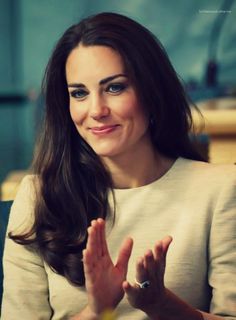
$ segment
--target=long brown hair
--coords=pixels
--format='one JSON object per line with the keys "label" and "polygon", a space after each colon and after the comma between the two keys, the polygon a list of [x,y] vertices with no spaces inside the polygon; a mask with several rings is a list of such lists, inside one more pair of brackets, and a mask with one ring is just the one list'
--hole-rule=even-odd
{"label": "long brown hair", "polygon": [[182,86],[161,44],[150,31],[131,19],[122,15],[113,13],[102,13],[89,17],[72,26],[66,31],[57,44],[53,52],[47,67],[43,83],[46,105],[45,120],[41,139],[35,156],[34,167],[39,184],[35,207],[35,222],[29,233],[21,235],[9,235],[19,244],[34,244],[47,264],[58,273],[64,276],[72,283],[79,286],[84,284],[84,277],[82,260],[82,251],[85,247],[87,238],[87,228],[91,220],[98,217],[106,218],[109,211],[108,198],[108,193],[112,188],[112,181],[110,175],[96,154],[78,133],[70,117],[69,108],[69,99],[65,74],[65,65],[70,52],[80,43],[86,46],[101,45],[110,47],[117,51],[123,59],[126,68],[135,86],[142,104],[146,109],[152,120],[151,135],[154,146],[164,155],[174,158],[180,156],[191,159],[202,160],[201,156],[194,150],[189,138],[189,130],[192,124],[190,109]]}

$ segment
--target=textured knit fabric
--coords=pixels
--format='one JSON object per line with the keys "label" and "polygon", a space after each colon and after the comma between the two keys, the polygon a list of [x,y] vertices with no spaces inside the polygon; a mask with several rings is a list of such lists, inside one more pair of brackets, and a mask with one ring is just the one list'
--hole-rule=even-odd
{"label": "textured knit fabric", "polygon": [[[155,242],[167,234],[174,237],[167,256],[167,267],[165,277],[165,285],[181,298],[195,308],[213,315],[204,314],[205,319],[215,319],[214,315],[218,315],[228,320],[236,320],[236,167],[228,165],[215,165],[178,158],[163,177],[147,185],[136,188],[115,190],[116,206],[116,220],[115,225],[112,229],[108,220],[107,237],[112,258],[116,259],[118,250],[124,238],[130,235],[134,240],[134,246],[129,265],[128,280],[133,281],[135,277],[135,262],[138,257],[142,256],[147,249],[152,249]],[[41,319],[45,320],[50,319],[57,320],[67,319],[79,312],[86,306],[87,299],[85,289],[71,285],[65,278],[53,272],[35,252],[15,243],[11,239],[6,239],[4,258],[4,292],[2,310],[2,320],[22,319],[26,320]],[[32,223],[34,214],[34,194],[32,182],[33,176],[28,176],[23,181],[12,208],[8,230],[25,230],[26,226]],[[119,319],[141,320],[148,318],[141,311],[131,308],[124,297],[117,310]]]}

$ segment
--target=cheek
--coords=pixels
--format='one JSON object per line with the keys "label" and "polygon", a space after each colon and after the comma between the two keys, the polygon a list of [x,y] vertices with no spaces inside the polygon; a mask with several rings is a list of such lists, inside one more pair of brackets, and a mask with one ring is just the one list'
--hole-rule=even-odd
{"label": "cheek", "polygon": [[147,126],[148,124],[148,117],[145,112],[143,108],[138,102],[136,99],[129,99],[131,100],[124,101],[124,102],[120,108],[119,111],[119,113],[122,118],[127,120],[131,120],[135,122],[139,125]]}
{"label": "cheek", "polygon": [[75,124],[77,126],[81,124],[82,123],[85,116],[85,112],[84,112],[80,110],[77,109],[75,105],[71,104],[70,107],[70,115],[72,119],[72,120]]}

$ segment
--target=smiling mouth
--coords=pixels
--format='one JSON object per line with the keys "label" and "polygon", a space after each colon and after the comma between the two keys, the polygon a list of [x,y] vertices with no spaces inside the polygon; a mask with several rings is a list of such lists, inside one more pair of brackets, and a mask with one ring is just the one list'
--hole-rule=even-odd
{"label": "smiling mouth", "polygon": [[92,133],[96,135],[102,135],[110,133],[117,129],[120,126],[118,125],[109,125],[109,126],[93,127],[89,128]]}

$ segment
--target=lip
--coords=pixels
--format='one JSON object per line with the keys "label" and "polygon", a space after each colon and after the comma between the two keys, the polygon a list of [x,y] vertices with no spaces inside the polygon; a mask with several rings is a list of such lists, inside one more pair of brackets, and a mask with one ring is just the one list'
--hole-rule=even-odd
{"label": "lip", "polygon": [[113,125],[99,126],[89,128],[92,133],[96,135],[102,135],[110,133],[117,129],[118,126],[119,128],[119,125],[115,124],[117,125]]}

